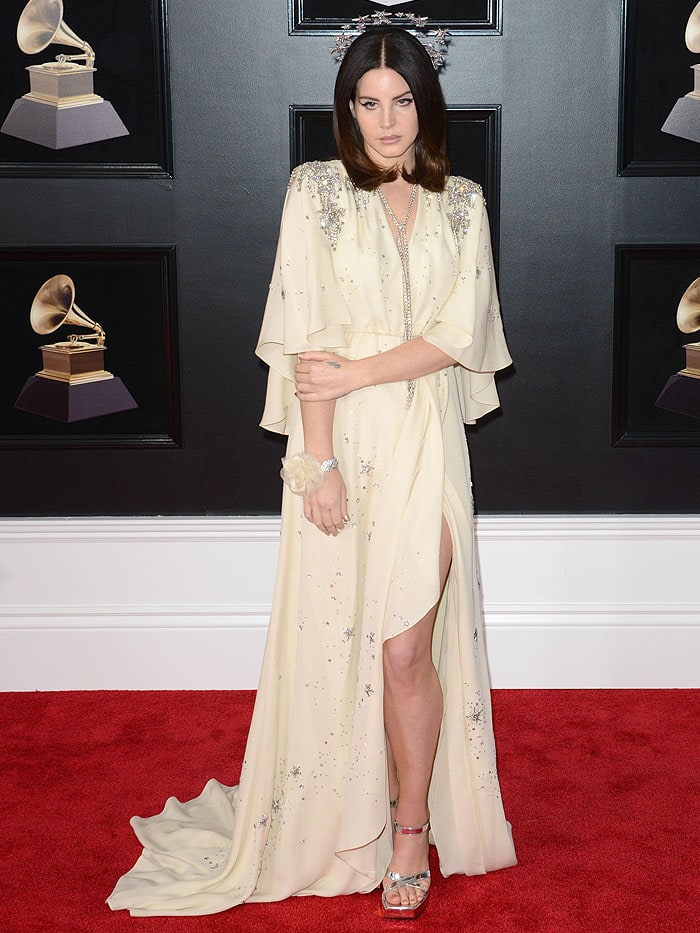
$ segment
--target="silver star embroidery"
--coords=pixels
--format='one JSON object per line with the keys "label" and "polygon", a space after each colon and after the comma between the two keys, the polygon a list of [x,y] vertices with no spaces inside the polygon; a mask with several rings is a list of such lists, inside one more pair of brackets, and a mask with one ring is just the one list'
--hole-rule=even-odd
{"label": "silver star embroidery", "polygon": [[366,696],[369,697],[374,694],[374,689],[370,684],[366,684],[364,689],[365,691]]}
{"label": "silver star embroidery", "polygon": [[344,629],[343,634],[346,640],[348,640],[354,636],[354,627],[352,628],[348,627]]}
{"label": "silver star embroidery", "polygon": [[373,472],[374,468],[370,461],[366,463],[361,459],[361,468],[360,473],[365,475],[369,475]]}
{"label": "silver star embroidery", "polygon": [[278,813],[281,809],[281,804],[279,800],[280,799],[275,799],[272,801],[271,808],[273,813]]}
{"label": "silver star embroidery", "polygon": [[298,766],[294,766],[289,773],[292,777],[296,778],[300,776],[301,774],[301,768]]}

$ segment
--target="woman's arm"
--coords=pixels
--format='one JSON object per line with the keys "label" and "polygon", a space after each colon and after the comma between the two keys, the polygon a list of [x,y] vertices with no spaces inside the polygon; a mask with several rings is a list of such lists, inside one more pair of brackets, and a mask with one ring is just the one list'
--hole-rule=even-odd
{"label": "woman's arm", "polygon": [[[306,519],[314,524],[323,532],[334,536],[344,528],[344,519],[347,514],[347,494],[345,484],[338,469],[334,469],[324,474],[322,486],[314,492],[304,496],[304,512]],[[315,456],[320,463],[334,457],[332,436],[335,399],[323,401],[301,401],[300,405],[304,437],[305,451]]]}
{"label": "woman's arm", "polygon": [[322,401],[339,398],[357,389],[373,385],[405,381],[431,374],[455,364],[455,359],[419,336],[387,351],[357,360],[350,360],[333,353],[318,351],[308,351],[299,355],[299,362],[295,368],[296,395],[302,401]]}

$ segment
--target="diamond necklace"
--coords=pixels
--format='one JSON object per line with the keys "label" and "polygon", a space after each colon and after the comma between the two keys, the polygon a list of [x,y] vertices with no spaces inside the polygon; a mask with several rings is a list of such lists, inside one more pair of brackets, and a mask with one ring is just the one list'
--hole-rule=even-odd
{"label": "diamond necklace", "polygon": [[[403,294],[403,319],[404,323],[403,342],[412,340],[413,332],[410,280],[409,275],[409,252],[407,230],[407,226],[412,213],[419,186],[414,184],[411,191],[407,211],[403,221],[398,220],[381,188],[377,188],[378,194],[386,212],[396,229],[396,242],[401,263]],[[415,395],[416,379],[410,379],[407,383],[407,396],[405,406],[406,410],[410,409]]]}

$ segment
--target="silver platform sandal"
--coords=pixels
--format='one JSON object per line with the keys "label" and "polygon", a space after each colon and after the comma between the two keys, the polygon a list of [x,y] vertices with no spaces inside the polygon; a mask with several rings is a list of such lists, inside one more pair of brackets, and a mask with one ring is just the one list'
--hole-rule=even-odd
{"label": "silver platform sandal", "polygon": [[[422,912],[426,906],[430,889],[425,887],[421,882],[431,879],[430,869],[404,877],[395,871],[387,871],[386,876],[390,879],[390,883],[382,890],[381,906],[383,919],[416,919]],[[422,899],[413,905],[392,904],[387,901],[387,894],[397,890],[402,887],[410,887],[422,893]],[[430,828],[430,819],[421,827],[402,826],[394,819],[393,824],[395,833],[403,835],[421,835],[427,833]]]}

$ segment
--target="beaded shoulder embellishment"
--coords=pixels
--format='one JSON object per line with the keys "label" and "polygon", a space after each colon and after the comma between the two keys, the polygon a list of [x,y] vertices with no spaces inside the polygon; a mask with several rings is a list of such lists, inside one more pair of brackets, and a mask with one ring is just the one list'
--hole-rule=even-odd
{"label": "beaded shoulder embellishment", "polygon": [[313,161],[302,165],[295,169],[290,180],[290,185],[296,184],[297,191],[301,191],[305,183],[308,191],[314,199],[318,199],[320,206],[318,212],[320,226],[329,239],[332,249],[336,249],[339,233],[344,222],[345,208],[340,205],[339,197],[344,185],[340,172],[327,162]]}
{"label": "beaded shoulder embellishment", "polygon": [[458,176],[449,177],[446,191],[448,199],[448,216],[458,249],[461,248],[462,241],[468,230],[471,220],[471,213],[478,201],[483,195],[481,186],[471,180]]}
{"label": "beaded shoulder embellishment", "polygon": [[356,187],[349,177],[346,180],[346,186],[348,190],[352,195],[355,201],[358,212],[368,207],[370,199],[370,195],[374,193]]}

